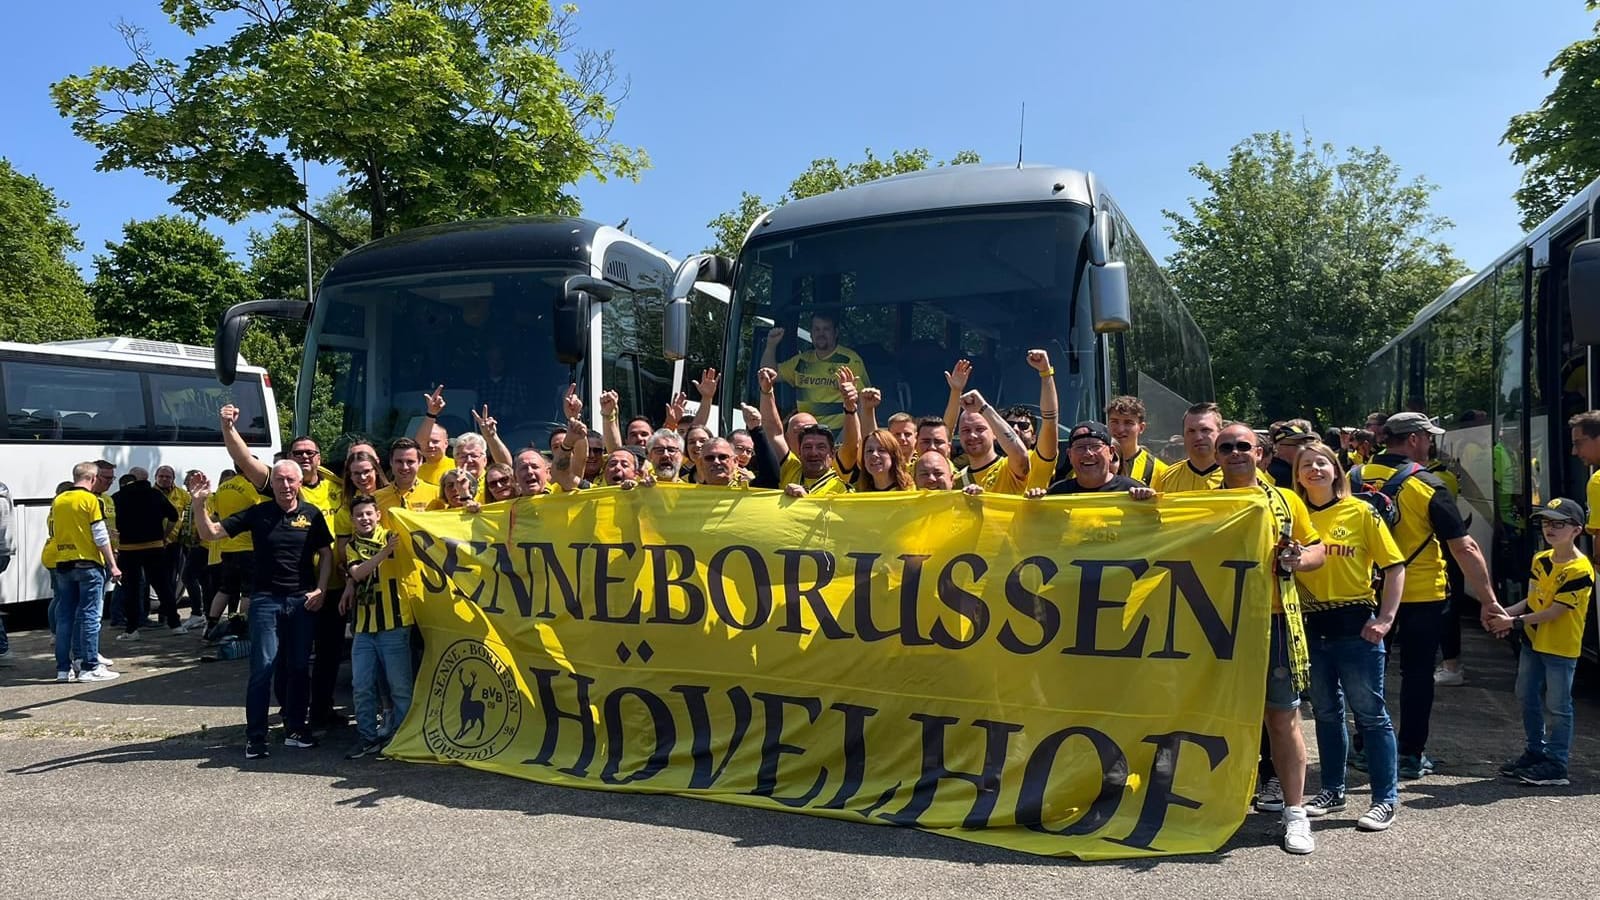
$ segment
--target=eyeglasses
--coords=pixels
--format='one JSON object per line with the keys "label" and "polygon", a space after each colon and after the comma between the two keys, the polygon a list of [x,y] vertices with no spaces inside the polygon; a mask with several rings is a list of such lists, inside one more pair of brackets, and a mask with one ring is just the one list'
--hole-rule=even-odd
{"label": "eyeglasses", "polygon": [[1077,453],[1094,454],[1106,449],[1108,445],[1099,441],[1091,441],[1081,440],[1070,444],[1069,451]]}
{"label": "eyeglasses", "polygon": [[299,449],[297,450],[291,450],[289,455],[296,457],[306,457],[308,458],[320,455],[320,451],[313,449]]}
{"label": "eyeglasses", "polygon": [[1240,441],[1238,442],[1221,442],[1216,445],[1217,451],[1221,454],[1226,455],[1236,453],[1250,453],[1255,450],[1256,445],[1247,441]]}

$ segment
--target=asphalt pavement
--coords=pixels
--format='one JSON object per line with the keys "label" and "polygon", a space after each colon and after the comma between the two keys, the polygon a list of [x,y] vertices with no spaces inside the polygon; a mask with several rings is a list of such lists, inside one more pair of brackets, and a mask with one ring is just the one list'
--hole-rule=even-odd
{"label": "asphalt pavement", "polygon": [[17,666],[0,670],[0,880],[7,897],[457,897],[499,895],[538,897],[837,897],[932,898],[1068,893],[1093,897],[1346,897],[1370,892],[1392,897],[1595,898],[1600,892],[1600,707],[1592,688],[1580,693],[1571,788],[1532,789],[1495,776],[1497,764],[1520,749],[1520,722],[1511,689],[1513,662],[1503,646],[1468,628],[1469,685],[1439,690],[1430,753],[1440,761],[1440,774],[1403,784],[1401,818],[1387,834],[1358,833],[1353,822],[1366,805],[1365,788],[1356,780],[1348,813],[1315,823],[1318,852],[1305,858],[1278,850],[1274,816],[1252,815],[1224,849],[1210,855],[1088,864],[1005,851],[901,828],[857,824],[673,797],[560,788],[453,767],[342,759],[354,731],[333,731],[320,748],[296,752],[276,744],[269,760],[246,763],[242,755],[244,661],[200,663],[197,639],[160,634],[134,644],[105,642],[125,677],[105,684],[55,684],[48,637],[40,630],[12,634]]}

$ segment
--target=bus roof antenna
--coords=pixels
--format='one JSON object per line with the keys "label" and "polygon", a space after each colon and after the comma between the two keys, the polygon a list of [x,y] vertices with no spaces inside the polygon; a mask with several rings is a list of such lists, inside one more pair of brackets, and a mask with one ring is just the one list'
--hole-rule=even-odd
{"label": "bus roof antenna", "polygon": [[1019,135],[1018,148],[1017,169],[1023,168],[1023,141],[1025,129],[1025,117],[1026,105],[1024,100],[1021,104],[1021,113],[1019,117]]}

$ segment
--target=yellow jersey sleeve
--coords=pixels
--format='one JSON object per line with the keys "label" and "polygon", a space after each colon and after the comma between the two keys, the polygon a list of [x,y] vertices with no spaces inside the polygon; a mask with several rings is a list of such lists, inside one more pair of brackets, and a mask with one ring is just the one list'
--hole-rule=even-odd
{"label": "yellow jersey sleeve", "polygon": [[1600,501],[1600,469],[1597,469],[1591,476],[1587,483],[1586,494],[1588,509],[1588,520],[1586,528],[1591,534],[1600,534],[1600,508],[1596,508]]}

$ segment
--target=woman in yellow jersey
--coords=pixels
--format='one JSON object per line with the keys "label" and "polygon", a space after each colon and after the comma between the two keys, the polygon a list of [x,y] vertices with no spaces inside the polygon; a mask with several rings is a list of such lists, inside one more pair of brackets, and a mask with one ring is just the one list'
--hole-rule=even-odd
{"label": "woman in yellow jersey", "polygon": [[855,490],[862,492],[895,491],[907,491],[913,489],[908,460],[904,446],[888,428],[880,428],[867,435],[864,441],[860,464],[854,473],[852,481]]}
{"label": "woman in yellow jersey", "polygon": [[[1398,808],[1396,735],[1384,701],[1385,637],[1394,622],[1405,580],[1404,559],[1387,527],[1370,504],[1352,495],[1336,452],[1322,442],[1313,442],[1300,449],[1295,461],[1295,484],[1325,545],[1325,564],[1318,570],[1296,573],[1311,665],[1311,691],[1320,756],[1322,791],[1304,805],[1308,816],[1317,817],[1345,809],[1345,775],[1348,750],[1344,706],[1349,703],[1363,738],[1372,790],[1372,806],[1356,823],[1361,830],[1382,831],[1391,825]],[[1375,567],[1383,572],[1381,602],[1374,589],[1372,574]]]}

